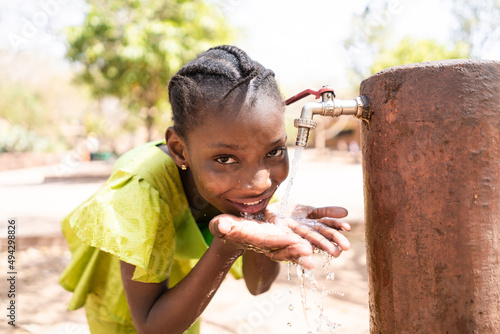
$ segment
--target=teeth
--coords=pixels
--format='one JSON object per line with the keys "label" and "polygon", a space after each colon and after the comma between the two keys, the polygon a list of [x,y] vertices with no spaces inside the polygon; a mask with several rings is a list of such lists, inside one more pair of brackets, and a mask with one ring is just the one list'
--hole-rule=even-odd
{"label": "teeth", "polygon": [[259,200],[259,201],[247,203],[242,203],[245,205],[250,206],[258,204],[262,202],[264,200]]}

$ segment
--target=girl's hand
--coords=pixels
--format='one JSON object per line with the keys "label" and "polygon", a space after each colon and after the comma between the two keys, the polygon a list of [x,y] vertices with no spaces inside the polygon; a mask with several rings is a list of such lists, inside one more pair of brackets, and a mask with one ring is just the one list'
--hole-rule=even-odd
{"label": "girl's hand", "polygon": [[293,232],[286,226],[282,227],[267,223],[262,223],[246,218],[241,218],[226,214],[222,214],[212,219],[209,226],[211,231],[215,238],[221,239],[225,246],[233,250],[238,249],[251,249],[264,254],[275,261],[292,261],[300,263],[310,270],[313,266],[312,262],[309,257],[313,252],[313,248],[309,242]]}
{"label": "girl's hand", "polygon": [[350,244],[346,237],[338,231],[350,231],[351,227],[348,223],[338,218],[342,218],[347,216],[347,210],[340,207],[331,207],[315,208],[308,206],[297,205],[292,214],[292,218],[284,218],[278,219],[277,213],[269,210],[266,215],[266,220],[278,225],[284,225],[288,227],[295,233],[308,241],[315,246],[325,251],[335,257],[337,257],[344,251],[350,249]]}

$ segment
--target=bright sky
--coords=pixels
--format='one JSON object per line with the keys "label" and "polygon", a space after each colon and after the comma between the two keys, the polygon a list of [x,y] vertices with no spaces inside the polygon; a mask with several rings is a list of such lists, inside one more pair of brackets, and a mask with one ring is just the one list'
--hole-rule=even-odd
{"label": "bright sky", "polygon": [[[351,34],[351,21],[352,13],[362,13],[366,1],[315,0],[306,1],[298,0],[229,0],[228,17],[237,26],[241,27],[246,34],[238,41],[238,45],[247,51],[252,57],[275,71],[284,90],[293,90],[292,94],[309,87],[319,87],[324,84],[329,84],[335,87],[345,87],[348,83],[345,70],[349,63],[341,42]],[[423,0],[392,0],[388,11],[374,11],[371,23],[381,22],[395,25],[394,36],[397,39],[409,33],[417,37],[435,38],[444,43],[451,32],[451,17],[441,1]]]}
{"label": "bright sky", "polygon": [[86,4],[84,0],[26,0],[20,1],[0,0],[0,48],[5,47],[19,51],[36,52],[45,51],[58,57],[63,57],[65,50],[64,42],[51,33],[51,29],[55,30],[59,30],[67,26],[83,21]]}
{"label": "bright sky", "polygon": [[[362,13],[366,4],[365,0],[342,1],[338,0],[227,0],[209,0],[220,5],[224,4],[227,16],[234,25],[242,29],[241,37],[236,44],[248,52],[250,56],[275,71],[276,75],[285,94],[294,94],[306,88],[318,88],[324,84],[328,84],[340,91],[348,86],[346,71],[350,60],[342,45],[342,41],[352,33],[352,29],[359,29],[358,34],[363,35],[365,29],[369,29],[371,24],[383,23],[392,25],[393,38],[397,40],[407,34],[424,38],[434,38],[443,43],[448,42],[453,26],[453,21],[449,10],[442,0],[389,0],[389,9],[384,11],[372,7],[372,14],[363,29],[352,27],[351,20],[353,13]],[[18,44],[20,50],[46,50],[60,57],[64,55],[64,43],[48,32],[49,27],[58,28],[81,21],[84,16],[85,0],[27,0],[19,1],[0,0],[0,47]],[[13,36],[25,36],[21,40],[13,38]]]}

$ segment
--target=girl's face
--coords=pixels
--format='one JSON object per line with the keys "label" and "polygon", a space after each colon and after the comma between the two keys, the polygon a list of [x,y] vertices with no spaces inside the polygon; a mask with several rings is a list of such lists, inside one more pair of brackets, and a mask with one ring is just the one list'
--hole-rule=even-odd
{"label": "girl's face", "polygon": [[188,134],[187,153],[187,163],[192,173],[198,191],[204,199],[222,212],[237,215],[244,213],[255,215],[264,211],[279,184],[285,180],[288,174],[289,164],[286,143],[286,135],[282,107],[275,102],[270,102],[263,99],[250,111],[238,113],[224,117],[209,117]]}

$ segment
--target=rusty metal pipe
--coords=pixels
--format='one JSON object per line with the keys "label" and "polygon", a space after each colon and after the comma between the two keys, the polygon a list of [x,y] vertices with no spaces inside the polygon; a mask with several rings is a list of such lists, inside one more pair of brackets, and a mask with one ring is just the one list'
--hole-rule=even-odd
{"label": "rusty metal pipe", "polygon": [[361,94],[369,97],[372,116],[369,124],[362,124],[362,141],[366,220],[367,263],[369,280],[370,332],[374,333],[498,333],[500,323],[500,62],[480,60],[451,60],[410,65],[387,69],[364,80],[361,85]]}

